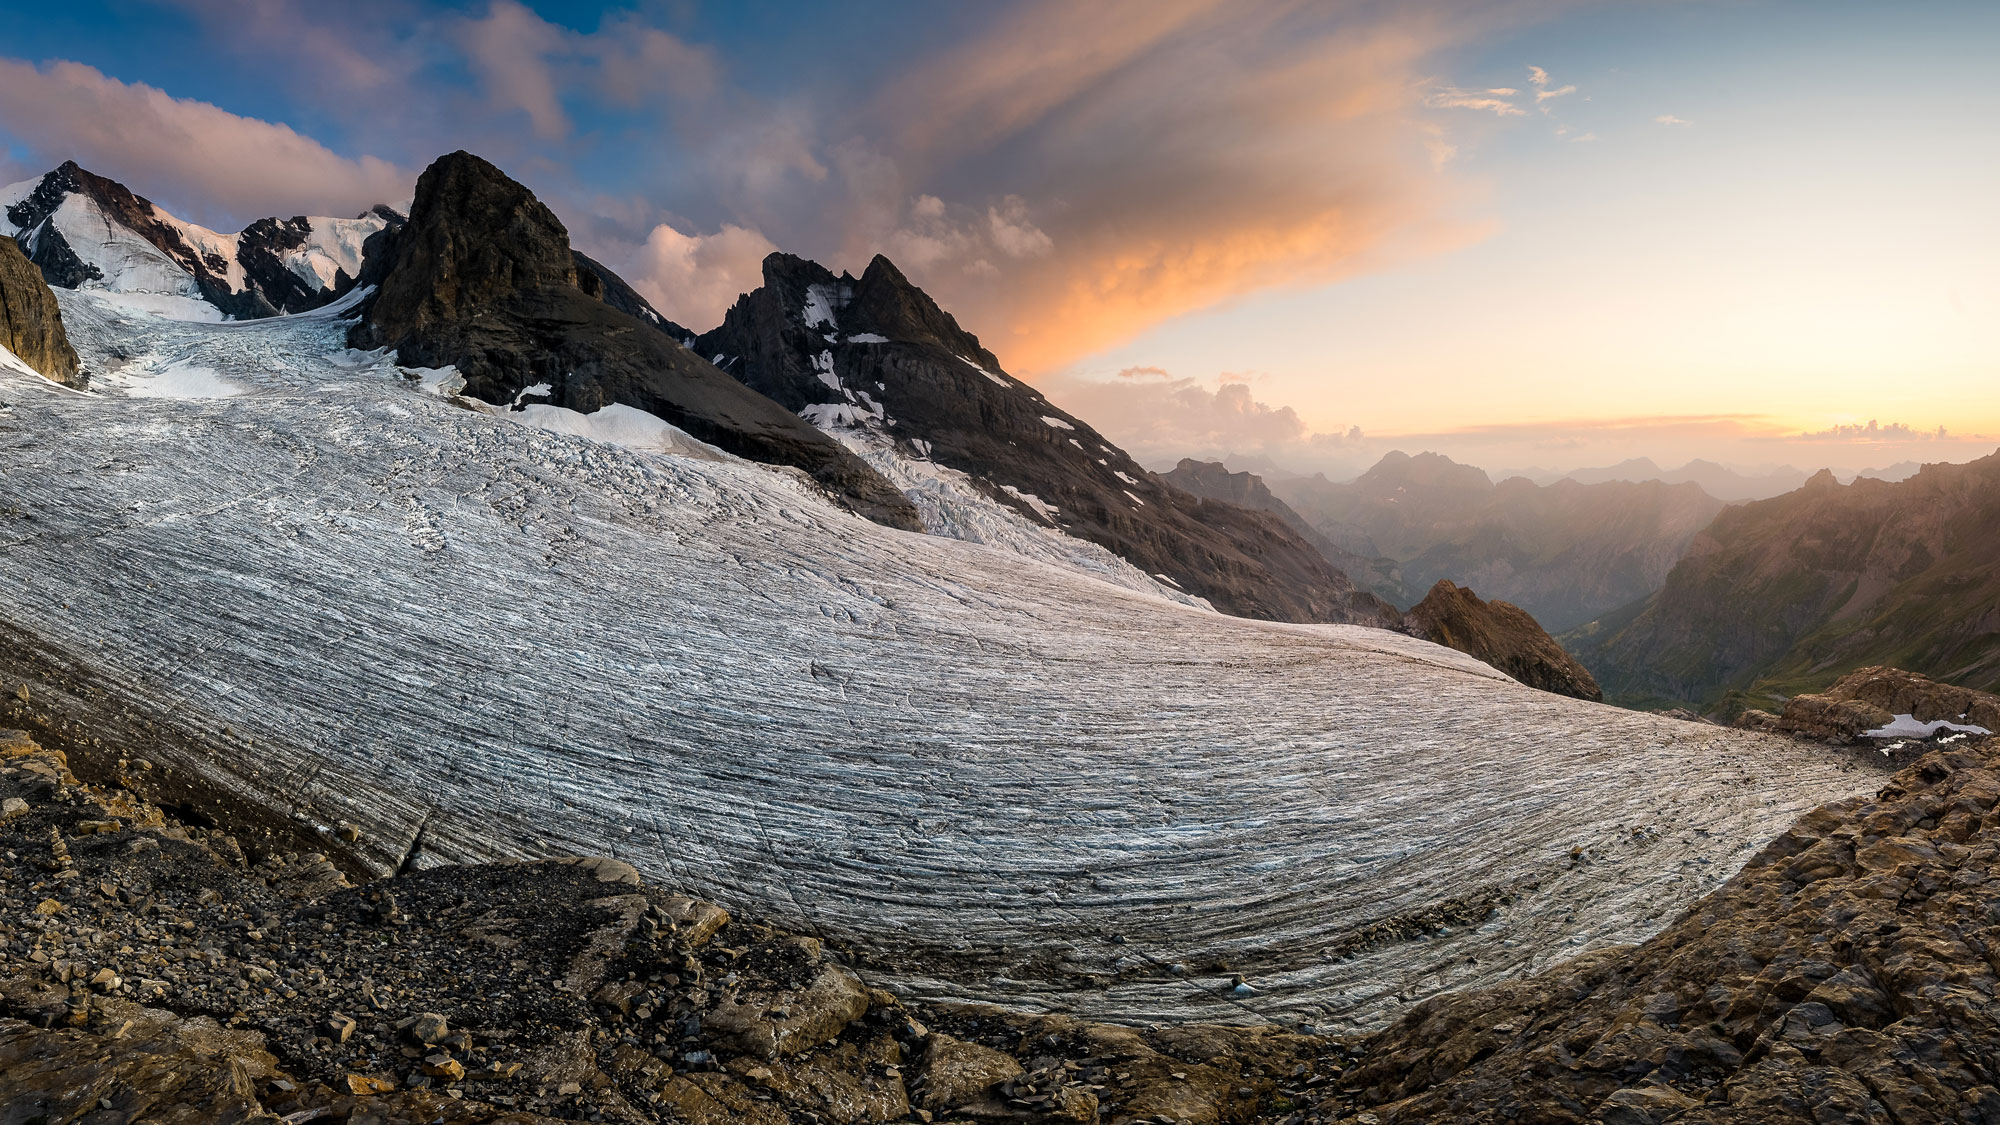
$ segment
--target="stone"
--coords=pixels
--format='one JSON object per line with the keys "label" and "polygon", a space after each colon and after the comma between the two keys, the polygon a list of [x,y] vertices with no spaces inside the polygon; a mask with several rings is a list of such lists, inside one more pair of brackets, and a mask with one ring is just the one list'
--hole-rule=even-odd
{"label": "stone", "polygon": [[[853,974],[826,961],[817,961],[803,987],[781,995],[763,988],[750,988],[724,998],[704,1020],[722,1048],[768,1060],[801,1053],[827,1042],[868,1011],[867,990]],[[802,949],[812,939],[796,939]],[[811,943],[812,957],[816,961],[817,943]]]}
{"label": "stone", "polygon": [[322,1026],[327,1037],[337,1044],[346,1044],[358,1027],[356,1020],[337,1012],[330,1015]]}
{"label": "stone", "polygon": [[465,1075],[464,1067],[459,1061],[447,1054],[440,1053],[425,1057],[423,1061],[422,1071],[426,1076],[452,1082],[462,1080]]}
{"label": "stone", "polygon": [[0,802],[0,823],[12,820],[27,813],[30,807],[27,801],[18,797],[9,797]]}
{"label": "stone", "polygon": [[917,1105],[935,1113],[956,1109],[982,1098],[996,1085],[1025,1073],[1025,1068],[1013,1057],[988,1047],[964,1041],[940,1032],[933,1032],[925,1042],[925,1049],[916,1074]]}
{"label": "stone", "polygon": [[366,1096],[390,1093],[398,1087],[396,1081],[390,1077],[352,1073],[345,1075],[345,1084],[350,1094],[358,1096]]}
{"label": "stone", "polygon": [[434,1045],[440,1042],[450,1031],[446,1017],[434,1012],[424,1012],[413,1016],[403,1030],[412,1040],[425,1045]]}

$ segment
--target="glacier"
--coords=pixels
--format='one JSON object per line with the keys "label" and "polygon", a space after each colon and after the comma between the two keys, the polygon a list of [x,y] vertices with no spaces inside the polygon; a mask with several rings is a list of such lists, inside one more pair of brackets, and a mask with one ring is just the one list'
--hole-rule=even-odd
{"label": "glacier", "polygon": [[1112,1020],[1282,1021],[1335,1030],[1375,1027],[1423,996],[1511,978],[1586,950],[1650,935],[1807,808],[1876,787],[1880,775],[1828,750],[1534,692],[1464,655],[1388,631],[1231,619],[1083,549],[1073,552],[908,458],[895,466],[937,529],[968,528],[989,542],[894,531],[845,514],[797,474],[718,455],[630,417],[539,417],[455,400],[450,376],[345,348],[342,307],[241,324],[175,321],[92,292],[59,292],[70,336],[95,378],[79,393],[0,364],[0,618],[64,659],[89,688],[32,678],[43,665],[0,652],[21,701],[86,697],[108,723],[141,714],[158,765],[254,801],[371,868],[598,853],[629,861],[663,884],[852,948],[871,981],[915,996],[989,1000]]}

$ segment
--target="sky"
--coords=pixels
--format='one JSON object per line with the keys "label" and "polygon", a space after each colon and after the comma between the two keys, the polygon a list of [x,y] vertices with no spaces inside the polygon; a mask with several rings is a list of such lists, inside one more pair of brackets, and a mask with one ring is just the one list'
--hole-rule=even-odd
{"label": "sky", "polygon": [[76,0],[57,6],[0,0],[0,174],[12,182],[72,157],[186,218],[231,230],[265,214],[347,214],[406,198],[428,160],[461,147],[493,159],[550,203],[583,250],[613,266],[674,319],[708,328],[778,247],[854,271],[885,252],[1021,375],[1154,466],[1192,454],[1283,471],[1354,475],[1389,449],[1433,449],[1492,470],[1576,468],[1634,458],[1853,469],[1981,456],[2000,444],[2000,135],[1991,61],[2000,45],[2000,3],[1743,0],[1135,0],[845,4],[666,0],[625,5],[477,0]]}

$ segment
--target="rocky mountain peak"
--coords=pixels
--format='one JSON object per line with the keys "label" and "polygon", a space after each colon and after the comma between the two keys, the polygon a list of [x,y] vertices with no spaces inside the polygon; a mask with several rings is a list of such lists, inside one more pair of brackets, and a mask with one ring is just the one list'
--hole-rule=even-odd
{"label": "rocky mountain peak", "polygon": [[384,343],[404,341],[432,324],[459,318],[478,306],[543,285],[576,287],[578,274],[566,227],[532,192],[483,159],[462,150],[437,159],[420,177],[409,220],[396,240],[394,258],[374,300],[370,318],[376,339]]}
{"label": "rocky mountain peak", "polygon": [[1409,611],[1405,618],[1420,636],[1474,656],[1533,688],[1592,701],[1602,701],[1602,692],[1591,674],[1567,652],[1525,611],[1505,601],[1488,601],[1448,580],[1438,580],[1426,597]]}
{"label": "rocky mountain peak", "polygon": [[970,355],[991,369],[997,369],[1000,361],[980,345],[977,337],[966,331],[923,290],[915,285],[885,256],[877,254],[854,286],[851,307],[858,322],[869,326],[868,330],[896,339],[929,342],[958,354]]}
{"label": "rocky mountain peak", "polygon": [[349,334],[355,347],[392,347],[405,365],[457,369],[467,395],[495,405],[516,405],[526,399],[587,414],[615,404],[648,412],[702,441],[755,461],[799,467],[858,513],[891,526],[913,530],[920,525],[909,501],[851,452],[787,410],[722,373],[674,337],[684,330],[660,317],[612,271],[572,250],[565,226],[532,192],[487,161],[463,151],[439,158],[421,176],[409,222],[395,237],[361,321]]}
{"label": "rocky mountain peak", "polygon": [[1488,492],[1495,486],[1485,471],[1475,466],[1463,465],[1435,452],[1421,452],[1413,456],[1400,451],[1391,451],[1354,483],[1365,491],[1380,493],[1411,485],[1471,494]]}

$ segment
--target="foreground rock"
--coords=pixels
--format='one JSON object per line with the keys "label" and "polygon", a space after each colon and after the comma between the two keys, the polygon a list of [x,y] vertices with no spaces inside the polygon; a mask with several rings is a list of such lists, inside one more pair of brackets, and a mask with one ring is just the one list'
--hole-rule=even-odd
{"label": "foreground rock", "polygon": [[1343,1057],[1337,1044],[1271,1029],[1192,1026],[1142,1031],[963,1005],[914,1010],[863,982],[819,940],[734,920],[716,907],[644,885],[630,866],[607,859],[436,868],[356,887],[321,855],[246,853],[232,834],[184,826],[124,791],[77,784],[64,758],[11,731],[0,735],[0,1059],[0,1119],[60,1124],[81,1121],[434,1123],[588,1121],[853,1125],[945,1115],[1004,1121],[1120,1122],[1145,1118],[1208,1125],[1257,1119],[1323,1085]]}
{"label": "foreground rock", "polygon": [[1837,744],[1852,744],[1874,730],[1905,729],[1912,725],[1935,728],[1929,732],[1906,731],[1910,736],[1922,738],[1931,733],[1948,733],[1955,727],[1978,727],[1990,731],[2000,730],[2000,696],[1942,683],[1923,675],[1890,667],[1870,666],[1848,674],[1821,693],[1793,696],[1779,715],[1752,710],[1739,717],[1738,725],[1754,729],[1766,729]]}
{"label": "foreground rock", "polygon": [[1994,919],[2000,916],[2000,811],[2000,740],[1931,753],[1893,779],[1875,800],[1857,799],[1817,809],[1763,850],[1745,869],[1666,931],[1640,946],[1604,949],[1522,982],[1425,1002],[1366,1045],[1361,1065],[1311,1111],[1315,1118],[1359,1122],[1600,1122],[1708,1125],[1784,1122],[1988,1122],[2000,1120],[1994,1060],[2000,1052]]}
{"label": "foreground rock", "polygon": [[40,274],[13,239],[0,236],[0,347],[4,347],[36,371],[55,382],[80,386],[78,357],[67,339],[56,300]]}
{"label": "foreground rock", "polygon": [[619,306],[650,312],[621,280],[571,249],[566,228],[529,190],[477,156],[460,151],[438,159],[420,178],[409,221],[382,257],[378,285],[350,339],[357,347],[392,347],[405,365],[458,369],[467,394],[494,404],[546,404],[591,413],[615,403],[650,412],[704,442],[749,459],[800,468],[859,513],[891,526],[919,530],[915,509],[898,491],[845,448],[781,407],[720,372],[671,337],[674,326],[655,315],[642,319]]}
{"label": "foreground rock", "polygon": [[1505,601],[1484,601],[1472,591],[1441,578],[1424,599],[1405,615],[1412,632],[1434,642],[1468,653],[1532,687],[1580,699],[1602,701],[1602,693],[1589,672],[1560,646],[1527,612]]}

